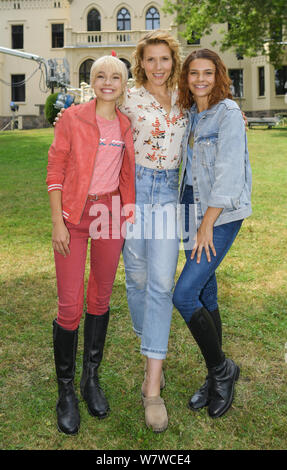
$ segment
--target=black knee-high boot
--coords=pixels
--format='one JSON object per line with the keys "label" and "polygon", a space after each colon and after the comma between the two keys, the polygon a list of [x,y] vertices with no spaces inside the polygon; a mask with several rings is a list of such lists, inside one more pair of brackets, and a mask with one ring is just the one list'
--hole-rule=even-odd
{"label": "black knee-high boot", "polygon": [[[209,383],[209,379],[207,375],[205,381],[200,388],[190,399],[188,404],[189,408],[193,410],[193,411],[197,411],[201,409],[209,404],[208,393]],[[218,337],[220,346],[222,346],[222,327],[220,314],[218,308],[213,311],[208,311],[213,321]]]}
{"label": "black knee-high boot", "polygon": [[80,425],[80,417],[78,407],[78,400],[75,394],[74,386],[75,364],[78,339],[78,329],[73,331],[67,330],[63,328],[54,320],[53,325],[53,335],[54,355],[57,378],[59,398],[56,407],[57,413],[58,429],[66,434],[75,434],[78,432]]}
{"label": "black knee-high boot", "polygon": [[220,314],[218,307],[216,310],[210,311],[208,310],[209,313],[212,319],[216,329],[218,336],[220,345],[222,346],[222,326]]}
{"label": "black knee-high boot", "polygon": [[105,314],[100,316],[86,313],[84,329],[84,345],[83,368],[82,376],[80,385],[82,397],[86,401],[88,408],[90,414],[99,418],[104,418],[107,416],[109,409],[109,405],[101,388],[99,382],[98,373],[98,369],[102,360],[105,341],[109,318],[109,309]]}
{"label": "black knee-high boot", "polygon": [[214,418],[222,416],[231,406],[233,399],[235,383],[239,376],[240,369],[231,359],[227,359],[223,353],[215,326],[208,311],[203,307],[195,312],[187,324],[203,355],[208,371],[208,415]]}

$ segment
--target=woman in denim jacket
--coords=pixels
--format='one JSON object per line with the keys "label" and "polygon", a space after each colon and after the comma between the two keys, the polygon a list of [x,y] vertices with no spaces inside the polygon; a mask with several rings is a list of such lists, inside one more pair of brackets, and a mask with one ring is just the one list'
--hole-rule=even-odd
{"label": "woman in denim jacket", "polygon": [[182,169],[180,187],[180,200],[184,207],[184,236],[186,263],[174,291],[173,300],[175,307],[179,310],[203,355],[208,371],[205,383],[191,398],[189,403],[190,409],[197,410],[207,406],[209,415],[214,418],[222,416],[232,404],[235,383],[239,376],[239,367],[231,359],[226,358],[222,350],[222,327],[217,301],[217,284],[215,272],[230,248],[239,231],[244,218],[251,214],[251,170],[249,161],[245,128],[240,109],[235,102],[231,100],[230,83],[225,67],[218,55],[210,50],[204,49],[191,53],[185,60],[182,70],[179,89],[179,103],[181,107],[189,109],[189,122],[182,143]]}

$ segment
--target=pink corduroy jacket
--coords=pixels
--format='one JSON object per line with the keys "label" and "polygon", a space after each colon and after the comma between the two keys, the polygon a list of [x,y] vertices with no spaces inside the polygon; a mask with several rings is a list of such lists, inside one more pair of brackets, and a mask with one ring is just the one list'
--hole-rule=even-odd
{"label": "pink corduroy jacket", "polygon": [[[48,153],[48,161],[46,182],[48,186],[48,191],[62,190],[62,201],[63,217],[73,224],[79,224],[87,200],[90,184],[95,166],[96,157],[100,140],[100,134],[96,119],[96,98],[89,102],[68,108],[56,125],[54,139]],[[119,177],[119,188],[121,199],[121,203],[125,208],[124,214],[127,218],[132,212],[132,208],[135,203],[135,159],[132,133],[129,119],[117,109],[117,113],[120,123],[122,138],[125,144],[122,165]],[[128,220],[133,222],[133,216]]]}

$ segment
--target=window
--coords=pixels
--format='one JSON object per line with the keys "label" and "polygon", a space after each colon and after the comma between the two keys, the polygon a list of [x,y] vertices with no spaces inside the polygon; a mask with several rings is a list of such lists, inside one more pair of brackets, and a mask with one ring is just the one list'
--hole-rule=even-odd
{"label": "window", "polygon": [[275,85],[276,95],[285,95],[286,92],[287,94],[287,66],[283,66],[283,67],[277,70],[275,70]]}
{"label": "window", "polygon": [[129,11],[125,8],[123,8],[118,12],[117,19],[117,29],[118,31],[131,30],[131,19]]}
{"label": "window", "polygon": [[131,65],[129,61],[123,58],[120,58],[121,61],[126,65],[128,72],[128,78],[132,78],[131,70],[129,69],[131,69]]}
{"label": "window", "polygon": [[11,82],[12,83],[11,88],[11,101],[20,102],[24,102],[25,100],[25,75],[23,74],[19,74],[15,75],[11,75]]}
{"label": "window", "polygon": [[146,15],[146,30],[154,30],[160,28],[160,16],[158,10],[154,7],[150,7],[147,12]]}
{"label": "window", "polygon": [[231,90],[231,92],[234,97],[243,97],[243,69],[229,69],[229,76],[232,81]]}
{"label": "window", "polygon": [[11,29],[12,39],[12,49],[23,49],[23,25],[12,25]]}
{"label": "window", "polygon": [[192,45],[199,45],[200,43],[200,38],[197,38],[196,34],[197,33],[193,31],[191,37],[187,42],[187,44]]}
{"label": "window", "polygon": [[64,24],[52,24],[52,48],[63,48],[64,46]]}
{"label": "window", "polygon": [[87,59],[86,61],[81,64],[79,72],[79,87],[82,81],[88,84],[90,83],[90,73],[91,67],[94,61],[91,59]]}
{"label": "window", "polygon": [[101,31],[101,18],[100,14],[97,9],[93,9],[88,13],[87,20],[87,30],[90,31]]}
{"label": "window", "polygon": [[265,69],[264,67],[260,67],[258,68],[259,92],[259,96],[265,96]]}

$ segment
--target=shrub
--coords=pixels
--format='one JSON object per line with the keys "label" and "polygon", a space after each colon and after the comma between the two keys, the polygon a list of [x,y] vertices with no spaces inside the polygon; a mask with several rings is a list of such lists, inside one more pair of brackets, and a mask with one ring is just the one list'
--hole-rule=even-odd
{"label": "shrub", "polygon": [[58,93],[54,93],[50,95],[49,95],[46,101],[45,106],[45,116],[47,120],[50,124],[53,124],[54,121],[56,116],[59,111],[58,109],[54,107],[54,105],[57,99]]}

